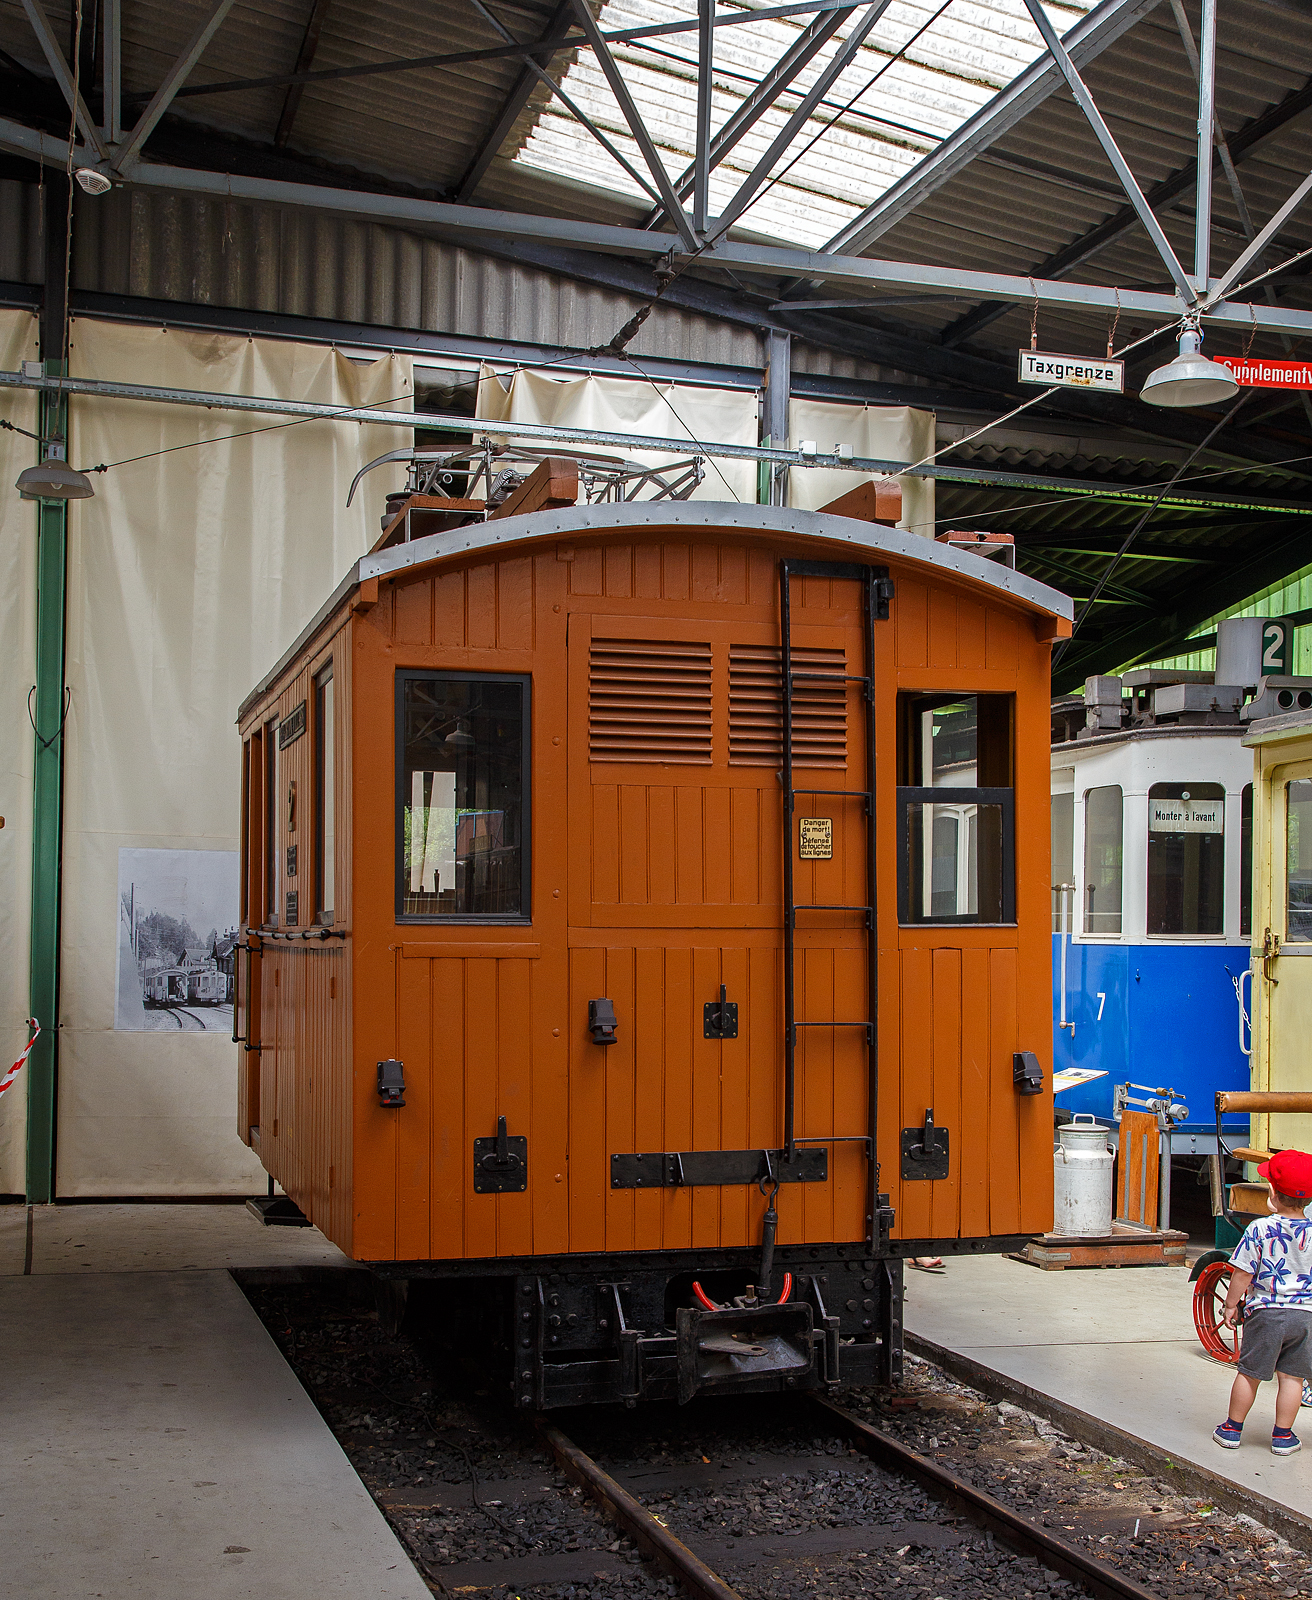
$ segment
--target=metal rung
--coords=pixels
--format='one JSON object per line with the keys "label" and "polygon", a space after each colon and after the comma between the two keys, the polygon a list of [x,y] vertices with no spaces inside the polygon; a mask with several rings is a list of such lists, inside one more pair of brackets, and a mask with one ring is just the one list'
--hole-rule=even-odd
{"label": "metal rung", "polygon": [[857,912],[863,912],[869,915],[873,909],[869,906],[802,903],[795,903],[789,908],[794,912],[801,910],[837,910]]}
{"label": "metal rung", "polygon": [[790,675],[790,681],[796,682],[800,679],[808,679],[829,682],[856,682],[869,684],[872,680],[866,675],[851,675],[828,673],[811,673],[794,671]]}
{"label": "metal rung", "polygon": [[791,798],[799,795],[844,796],[870,798],[870,791],[840,790],[800,788],[789,791]]}
{"label": "metal rung", "polygon": [[869,1028],[872,1024],[868,1021],[851,1021],[835,1020],[833,1021],[816,1021],[794,1022],[793,1027],[856,1027]]}

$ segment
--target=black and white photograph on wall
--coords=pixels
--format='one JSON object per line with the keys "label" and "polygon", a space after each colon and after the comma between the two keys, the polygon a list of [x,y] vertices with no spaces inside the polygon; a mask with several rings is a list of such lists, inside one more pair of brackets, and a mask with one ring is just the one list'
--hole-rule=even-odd
{"label": "black and white photograph on wall", "polygon": [[129,848],[119,850],[119,895],[116,1030],[231,1033],[238,933],[238,857],[236,852]]}

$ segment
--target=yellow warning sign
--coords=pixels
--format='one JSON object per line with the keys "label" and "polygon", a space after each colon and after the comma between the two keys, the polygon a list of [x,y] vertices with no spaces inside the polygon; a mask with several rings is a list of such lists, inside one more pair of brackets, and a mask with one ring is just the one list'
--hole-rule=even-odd
{"label": "yellow warning sign", "polygon": [[799,820],[799,855],[802,860],[827,860],[833,857],[833,819],[821,817],[804,817]]}

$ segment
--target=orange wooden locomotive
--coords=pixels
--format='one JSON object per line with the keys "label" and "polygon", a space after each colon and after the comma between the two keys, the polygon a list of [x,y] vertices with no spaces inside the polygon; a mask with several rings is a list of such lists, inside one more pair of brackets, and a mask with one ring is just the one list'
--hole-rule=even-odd
{"label": "orange wooden locomotive", "polygon": [[891,1381],[900,1371],[901,1259],[911,1254],[1009,1249],[1051,1225],[1048,793],[1049,645],[1069,628],[1066,598],[996,563],[854,516],[699,501],[571,505],[562,463],[546,463],[499,516],[475,502],[401,503],[390,538],[358,562],[295,645],[241,707],[244,812],[240,1132],[295,1203],[348,1254],[393,1281],[475,1278],[497,1311],[517,1404],[544,1406],[640,1396]]}

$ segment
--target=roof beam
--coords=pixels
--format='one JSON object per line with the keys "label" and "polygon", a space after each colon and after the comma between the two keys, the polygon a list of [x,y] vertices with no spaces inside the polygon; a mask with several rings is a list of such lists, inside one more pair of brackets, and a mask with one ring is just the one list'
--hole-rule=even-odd
{"label": "roof beam", "polygon": [[[255,89],[390,74],[415,70],[451,68],[483,61],[535,57],[543,50],[555,52],[575,49],[588,43],[582,34],[564,34],[535,44],[494,47],[456,53],[438,54],[310,71],[295,75],[283,73],[257,78],[239,79],[182,87],[174,98],[220,94]],[[743,25],[783,17],[829,11],[843,7],[848,0],[793,0],[787,4],[759,10],[745,10],[715,17],[715,27]],[[660,24],[651,24],[602,34],[608,43],[621,43],[694,31],[698,25],[694,19]]]}
{"label": "roof beam", "polygon": [[685,246],[695,253],[699,242],[625,80],[624,76],[589,8],[588,0],[573,0],[576,16],[586,35],[592,50],[660,194],[668,214]]}
{"label": "roof beam", "polygon": [[102,127],[104,141],[110,145],[117,144],[121,137],[122,91],[121,10],[122,0],[102,0]]}
{"label": "roof beam", "polygon": [[[1137,220],[1133,207],[1127,205],[1034,267],[1035,278],[1058,279],[1120,240],[1135,227]],[[1255,153],[1261,145],[1295,117],[1312,107],[1312,77],[1299,89],[1291,92],[1285,99],[1253,119],[1227,141],[1230,159],[1236,167]],[[985,303],[955,321],[944,330],[940,342],[951,349],[961,345],[1010,309],[1013,301]],[[1147,202],[1155,210],[1162,209],[1196,186],[1197,162],[1192,161],[1148,190]]]}
{"label": "roof beam", "polygon": [[[130,171],[139,161],[143,146],[171,103],[233,5],[234,0],[213,0],[210,11],[157,89],[126,140],[115,153],[112,164],[118,174],[123,175]],[[24,0],[24,4],[33,4],[36,0]]]}
{"label": "roof beam", "polygon": [[572,0],[562,0],[548,21],[540,39],[541,51],[530,56],[503,104],[501,109],[455,188],[453,198],[459,203],[469,203],[530,99],[540,80],[532,65],[546,67],[554,53],[553,41],[566,29],[573,14]]}
{"label": "roof beam", "polygon": [[[746,97],[711,140],[708,156],[708,170],[713,170],[767,111],[858,7],[849,5],[824,14],[811,23]],[[682,200],[691,192],[697,174],[694,162],[675,181],[674,188]],[[644,228],[656,225],[665,214],[662,207],[644,218]]]}
{"label": "roof beam", "polygon": [[[323,23],[331,0],[311,0],[310,12],[294,68],[296,75],[308,72],[316,54]],[[285,148],[289,140],[305,86],[304,82],[298,81],[288,86],[273,140],[275,150]],[[120,0],[110,0],[116,5]]]}
{"label": "roof beam", "polygon": [[766,182],[775,163],[787,150],[823,98],[856,56],[868,36],[889,6],[892,0],[872,0],[862,17],[788,117],[784,125],[739,187],[719,219],[718,233],[724,233],[748,207],[761,187]]}
{"label": "roof beam", "polygon": [[[933,193],[1062,86],[1064,80],[1056,62],[1045,56],[1038,59],[872,204],[836,234],[826,246],[830,251],[857,254],[918,208]],[[1103,0],[1065,35],[1067,54],[1077,67],[1086,66],[1160,3],[1156,0]]]}
{"label": "roof beam", "polygon": [[94,150],[98,159],[105,159],[106,151],[98,129],[74,80],[59,44],[39,0],[22,0],[24,9],[58,86],[69,108],[73,111],[78,129]]}
{"label": "roof beam", "polygon": [[1070,89],[1119,179],[1139,220],[1147,232],[1184,302],[1189,305],[1196,297],[1196,290],[1180,262],[1097,106],[1046,15],[1040,0],[1023,0],[1051,55],[1058,65]]}

